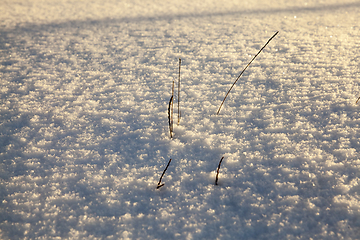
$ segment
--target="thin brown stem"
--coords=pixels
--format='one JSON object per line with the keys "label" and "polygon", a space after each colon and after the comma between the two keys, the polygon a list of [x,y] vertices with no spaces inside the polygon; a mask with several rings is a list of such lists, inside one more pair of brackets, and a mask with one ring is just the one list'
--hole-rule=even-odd
{"label": "thin brown stem", "polygon": [[173,79],[172,90],[172,99],[173,99],[171,103],[171,131],[173,134],[173,115],[174,101],[174,81]]}
{"label": "thin brown stem", "polygon": [[224,158],[224,156],[223,156],[220,161],[218,166],[217,171],[215,183],[215,185],[218,185],[218,177],[221,164]]}
{"label": "thin brown stem", "polygon": [[179,57],[179,69],[178,84],[178,126],[180,122],[181,113],[180,108],[180,74],[181,64],[181,60]]}
{"label": "thin brown stem", "polygon": [[173,80],[172,88],[172,92],[171,97],[169,102],[168,111],[168,118],[169,124],[170,138],[174,137],[173,136],[173,107],[174,91],[174,82]]}
{"label": "thin brown stem", "polygon": [[233,84],[228,91],[223,100],[217,112],[217,116],[219,113],[221,108],[225,101],[225,100],[232,89],[236,83],[242,75],[244,72],[253,61],[259,54],[268,44],[278,33],[280,31],[277,31],[266,43],[258,52],[246,66],[237,78]]}
{"label": "thin brown stem", "polygon": [[170,134],[170,138],[172,138],[172,129],[173,131],[172,126],[172,122],[171,117],[172,119],[171,112],[171,106],[173,101],[173,97],[172,95],[169,101],[168,112],[169,129]]}
{"label": "thin brown stem", "polygon": [[167,165],[162,174],[158,183],[157,188],[158,189],[164,185],[165,184],[161,184],[161,181],[165,173],[169,166],[172,159],[170,159]]}

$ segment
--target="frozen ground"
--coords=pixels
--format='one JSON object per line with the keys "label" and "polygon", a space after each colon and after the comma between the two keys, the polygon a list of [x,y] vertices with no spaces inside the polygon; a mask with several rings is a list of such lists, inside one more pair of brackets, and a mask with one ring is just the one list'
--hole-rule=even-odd
{"label": "frozen ground", "polygon": [[[0,239],[9,239],[250,239],[359,239],[360,233],[360,105],[354,103],[360,95],[359,78],[360,44],[360,2],[348,1],[205,1],[90,1],[3,0],[0,6],[0,209]],[[167,110],[172,81],[177,80],[178,58],[182,58],[181,123],[174,126],[175,138],[170,140],[168,127]],[[278,34],[247,70],[231,92],[219,115],[215,114],[226,92],[241,71],[273,33],[278,30]],[[171,157],[172,162],[163,179],[164,187],[155,189],[161,173]],[[216,168],[221,156],[225,157],[220,171],[218,187],[214,185]]]}

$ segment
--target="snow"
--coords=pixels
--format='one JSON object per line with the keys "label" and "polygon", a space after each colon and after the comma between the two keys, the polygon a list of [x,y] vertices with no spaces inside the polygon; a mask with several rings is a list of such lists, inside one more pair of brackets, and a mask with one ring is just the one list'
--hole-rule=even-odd
{"label": "snow", "polygon": [[[360,235],[360,129],[359,104],[355,103],[360,94],[359,77],[359,23],[360,3],[355,1],[259,1],[133,1],[97,0],[87,1],[5,0],[0,6],[0,160],[0,239],[312,239],[358,239]],[[218,115],[216,113],[228,89],[249,61],[276,31],[280,32],[259,55],[233,88]],[[174,138],[170,140],[167,113],[173,79],[175,81]],[[177,126],[177,83],[179,58],[181,58],[181,121]],[[171,157],[172,161],[162,180],[163,187],[156,189],[160,176]],[[218,163],[223,156],[218,185],[214,184]]]}

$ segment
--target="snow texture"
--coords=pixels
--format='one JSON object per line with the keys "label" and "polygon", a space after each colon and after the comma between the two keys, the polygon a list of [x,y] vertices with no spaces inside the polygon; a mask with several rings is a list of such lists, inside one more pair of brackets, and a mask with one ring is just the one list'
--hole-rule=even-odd
{"label": "snow texture", "polygon": [[[360,42],[360,2],[338,0],[280,1],[231,1],[95,0],[85,1],[63,0],[3,0],[0,9],[0,239],[312,239],[360,239],[360,104],[355,103],[360,94],[359,80]],[[259,55],[233,88],[218,115],[216,111],[230,86],[249,61],[276,31],[280,32]],[[174,116],[174,138],[170,139],[167,113],[173,79],[175,81]],[[177,85],[178,58],[182,58],[181,77],[181,121],[177,126]],[[156,189],[160,176],[171,157],[172,161],[162,180],[163,187]],[[221,166],[218,185],[214,184],[218,163],[223,155],[224,159]]]}

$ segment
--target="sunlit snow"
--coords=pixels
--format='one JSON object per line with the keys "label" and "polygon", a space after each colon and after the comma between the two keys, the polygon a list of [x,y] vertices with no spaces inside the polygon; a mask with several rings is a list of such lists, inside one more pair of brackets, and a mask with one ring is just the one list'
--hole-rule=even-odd
{"label": "sunlit snow", "polygon": [[[360,235],[360,103],[356,104],[360,91],[359,83],[360,69],[360,1],[302,1],[272,0],[227,1],[93,0],[89,1],[3,0],[0,7],[0,239],[311,239],[358,239]],[[216,113],[226,93],[243,68],[276,31],[280,31],[244,73],[228,96],[218,116]],[[174,136],[170,140],[168,120],[168,105],[174,80]],[[177,124],[177,87],[179,58],[181,58],[181,121]],[[157,184],[170,158],[172,161],[162,179],[163,186],[157,189]],[[215,181],[217,166],[224,156],[216,186]]]}

